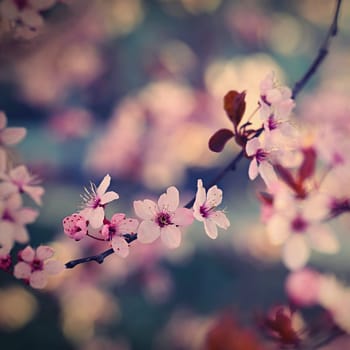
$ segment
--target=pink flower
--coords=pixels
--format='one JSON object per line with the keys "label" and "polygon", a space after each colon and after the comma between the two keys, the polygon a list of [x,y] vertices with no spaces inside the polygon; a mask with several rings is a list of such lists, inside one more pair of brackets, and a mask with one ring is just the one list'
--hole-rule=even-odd
{"label": "pink flower", "polygon": [[111,241],[111,245],[114,251],[120,256],[124,258],[129,255],[129,246],[125,239],[123,235],[127,233],[135,234],[139,223],[137,219],[130,218],[126,218],[125,214],[121,213],[117,213],[112,216],[111,221],[105,224],[102,228],[101,233],[104,238]]}
{"label": "pink flower", "polygon": [[181,232],[179,227],[190,225],[193,221],[193,215],[191,210],[184,208],[178,208],[179,204],[179,192],[176,187],[172,186],[167,189],[167,192],[162,194],[159,198],[157,203],[147,199],[144,200],[134,201],[134,209],[137,216],[143,219],[138,230],[138,238],[141,243],[150,243],[157,239],[160,236],[164,244],[171,248],[175,248],[179,246],[181,242]]}
{"label": "pink flower", "polygon": [[22,201],[21,197],[17,194],[13,194],[5,200],[0,201],[0,245],[4,247],[11,249],[15,241],[20,243],[24,243],[28,242],[29,237],[25,225],[31,223],[35,221],[38,215],[38,211],[31,208],[22,207]]}
{"label": "pink flower", "polygon": [[0,185],[0,195],[6,196],[13,193],[17,192],[21,193],[26,192],[38,205],[42,205],[41,197],[44,193],[44,189],[40,186],[35,185],[39,182],[34,176],[30,175],[25,165],[20,165],[15,168],[11,169],[8,174],[0,173],[0,177],[3,181]]}
{"label": "pink flower", "polygon": [[211,187],[206,195],[205,187],[204,189],[202,179],[198,179],[197,184],[197,192],[195,202],[193,206],[195,220],[196,219],[199,221],[204,222],[204,228],[206,233],[209,237],[213,239],[217,238],[217,226],[226,230],[230,225],[230,223],[223,211],[215,210],[215,209],[222,201],[222,190],[217,187],[216,185]]}
{"label": "pink flower", "polygon": [[0,269],[5,271],[9,271],[12,264],[12,260],[10,255],[8,254],[0,254]]}
{"label": "pink flower", "polygon": [[104,207],[110,202],[119,198],[119,196],[116,192],[112,191],[106,192],[106,191],[110,184],[111,179],[110,175],[106,175],[100,184],[97,188],[94,184],[91,184],[91,193],[85,188],[86,193],[82,196],[84,203],[85,209],[79,212],[79,214],[89,221],[90,225],[94,228],[98,228],[102,226],[104,217]]}
{"label": "pink flower", "polygon": [[75,213],[71,215],[64,218],[63,221],[64,233],[68,235],[69,237],[78,241],[85,237],[88,232],[87,226],[88,226],[87,220],[84,217],[77,213]]}
{"label": "pink flower", "polygon": [[27,246],[24,250],[20,251],[18,256],[21,261],[15,265],[14,270],[14,276],[19,279],[24,279],[29,283],[31,287],[40,289],[45,287],[47,283],[48,279],[48,275],[60,273],[64,268],[63,264],[56,260],[49,260],[54,254],[54,250],[47,246],[39,246],[35,251],[31,246]]}

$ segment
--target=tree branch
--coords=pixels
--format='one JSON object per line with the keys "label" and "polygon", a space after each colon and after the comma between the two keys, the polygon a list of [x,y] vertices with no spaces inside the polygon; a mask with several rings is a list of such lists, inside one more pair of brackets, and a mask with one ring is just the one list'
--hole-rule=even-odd
{"label": "tree branch", "polygon": [[337,0],[336,7],[334,14],[332,23],[331,24],[326,37],[324,41],[319,49],[318,55],[317,55],[307,71],[305,73],[303,77],[297,82],[296,82],[292,91],[292,98],[295,99],[296,97],[310,79],[315,73],[318,68],[328,54],[329,50],[330,43],[332,38],[336,36],[338,31],[338,20],[340,11],[341,1],[343,0]]}

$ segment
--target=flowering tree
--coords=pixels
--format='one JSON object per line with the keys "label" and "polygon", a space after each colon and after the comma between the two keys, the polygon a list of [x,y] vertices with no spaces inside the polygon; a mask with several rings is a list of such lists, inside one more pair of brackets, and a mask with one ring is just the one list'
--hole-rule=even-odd
{"label": "flowering tree", "polygon": [[[249,163],[246,177],[253,181],[261,179],[256,198],[260,206],[261,220],[268,243],[280,252],[279,256],[289,273],[284,284],[287,303],[272,305],[268,311],[257,313],[254,321],[255,331],[245,328],[227,311],[220,315],[207,326],[198,349],[268,349],[272,348],[319,349],[350,331],[350,313],[348,309],[348,287],[329,274],[323,273],[309,266],[312,250],[331,255],[339,253],[341,244],[331,225],[335,220],[350,210],[349,195],[344,187],[350,168],[347,115],[341,115],[338,122],[326,117],[316,124],[312,118],[296,119],[297,96],[314,75],[318,73],[322,62],[326,58],[332,38],[337,34],[341,0],[337,0],[332,22],[326,37],[310,67],[292,89],[279,83],[274,72],[267,72],[264,79],[256,84],[259,88],[258,100],[251,114],[247,115],[249,91],[229,90],[223,97],[223,107],[231,126],[219,129],[207,141],[210,150],[215,153],[223,152],[234,141],[238,150],[229,164],[208,185],[199,177],[194,197],[183,203],[177,186],[171,185],[156,199],[150,196],[133,199],[125,210],[115,210],[113,205],[124,200],[122,195],[109,188],[113,179],[109,174],[105,175],[98,186],[91,182],[90,189],[84,188],[81,206],[74,213],[67,212],[62,221],[65,237],[84,245],[93,254],[66,262],[54,259],[54,249],[46,245],[31,246],[32,235],[28,233],[27,225],[36,221],[39,211],[23,204],[28,198],[38,206],[43,204],[44,189],[24,165],[12,159],[10,149],[25,137],[26,129],[19,127],[7,127],[7,116],[0,112],[0,214],[0,268],[35,289],[43,289],[49,284],[49,275],[64,274],[80,265],[92,262],[108,264],[106,258],[113,255],[130,262],[133,249],[147,262],[138,261],[138,268],[147,270],[151,286],[156,285],[159,274],[157,263],[164,251],[180,248],[186,231],[199,223],[203,223],[202,231],[213,240],[236,224],[230,218],[230,208],[222,209],[224,188],[218,187],[220,180],[230,175],[245,159]],[[5,0],[0,3],[0,11],[13,27],[13,35],[31,38],[43,24],[42,11],[54,5],[55,1],[15,1]],[[129,101],[125,108],[141,121],[141,114],[157,108],[144,95],[140,94],[143,106],[139,109]],[[302,320],[304,309],[311,306],[319,306],[318,317]],[[154,125],[165,135],[175,125],[157,120]],[[106,246],[104,251],[96,253],[94,243]],[[133,151],[128,150],[131,159],[137,158]],[[139,142],[138,136],[134,135],[135,143]],[[184,91],[174,89],[179,95]],[[80,118],[77,123],[78,130],[81,124]],[[17,244],[25,246],[17,250]],[[71,136],[71,130],[65,135]]]}

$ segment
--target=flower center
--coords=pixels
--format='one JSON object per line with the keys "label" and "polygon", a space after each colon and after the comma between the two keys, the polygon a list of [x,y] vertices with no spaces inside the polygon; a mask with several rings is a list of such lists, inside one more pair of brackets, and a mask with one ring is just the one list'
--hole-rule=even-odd
{"label": "flower center", "polygon": [[308,225],[308,224],[302,217],[298,216],[291,222],[291,227],[294,232],[301,233],[305,231]]}
{"label": "flower center", "polygon": [[32,270],[32,271],[43,270],[43,263],[42,261],[38,259],[34,259],[31,264]]}
{"label": "flower center", "polygon": [[171,217],[170,214],[165,212],[160,212],[162,213],[159,213],[156,219],[157,224],[161,227],[163,227],[172,224],[171,219],[170,221]]}
{"label": "flower center", "polygon": [[257,150],[255,155],[257,162],[260,162],[266,160],[268,153],[262,149],[261,148]]}
{"label": "flower center", "polygon": [[28,6],[28,0],[13,0],[13,1],[19,10],[22,10]]}
{"label": "flower center", "polygon": [[2,216],[2,219],[8,221],[14,222],[14,218],[13,218],[8,210],[5,210]]}
{"label": "flower center", "polygon": [[202,217],[206,218],[209,217],[210,208],[209,210],[205,205],[201,205],[199,210]]}
{"label": "flower center", "polygon": [[268,119],[268,128],[269,130],[273,130],[277,128],[278,124],[276,120],[275,119],[273,114],[271,114]]}

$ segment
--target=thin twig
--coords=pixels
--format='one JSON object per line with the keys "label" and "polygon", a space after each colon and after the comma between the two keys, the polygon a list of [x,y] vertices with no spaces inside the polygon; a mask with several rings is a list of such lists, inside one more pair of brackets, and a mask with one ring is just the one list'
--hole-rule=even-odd
{"label": "thin twig", "polygon": [[329,48],[332,37],[336,37],[338,30],[338,20],[340,11],[341,1],[343,0],[337,0],[336,7],[333,19],[326,37],[319,50],[318,54],[302,78],[297,82],[296,82],[292,91],[292,98],[295,99],[299,92],[303,89],[306,84],[315,73],[318,68],[328,54],[329,52]]}

